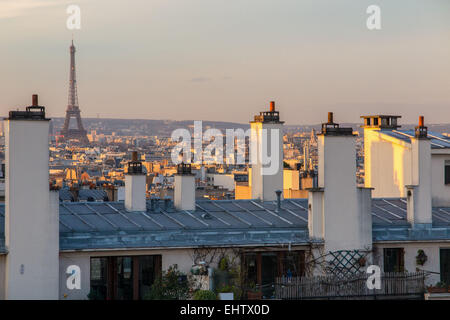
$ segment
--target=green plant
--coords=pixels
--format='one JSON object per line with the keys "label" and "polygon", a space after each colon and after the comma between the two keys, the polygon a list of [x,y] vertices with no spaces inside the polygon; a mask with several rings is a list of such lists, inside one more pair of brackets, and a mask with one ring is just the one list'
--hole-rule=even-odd
{"label": "green plant", "polygon": [[228,259],[225,255],[224,257],[222,257],[220,261],[218,266],[219,270],[224,271],[228,271],[229,265]]}
{"label": "green plant", "polygon": [[259,292],[261,291],[258,285],[253,281],[251,281],[248,285],[248,291],[253,292]]}
{"label": "green plant", "polygon": [[198,290],[194,293],[193,300],[215,300],[217,299],[216,295],[217,294],[212,291],[208,290]]}
{"label": "green plant", "polygon": [[419,249],[417,253],[416,260],[416,264],[422,266],[424,265],[428,258],[424,251],[425,250]]}
{"label": "green plant", "polygon": [[214,270],[213,277],[214,286],[217,293],[223,293],[232,292],[234,295],[234,299],[240,299],[243,291],[241,287],[242,285],[242,276],[240,268],[240,261],[237,254],[233,255],[224,256],[219,260],[218,265],[216,270]]}
{"label": "green plant", "polygon": [[87,296],[88,300],[105,300],[105,298],[102,293],[97,290],[91,290],[88,294]]}
{"label": "green plant", "polygon": [[189,292],[189,284],[186,275],[178,270],[178,266],[176,265],[171,266],[164,272],[162,276],[157,278],[152,286],[150,292],[144,296],[144,300],[183,300],[188,298]]}
{"label": "green plant", "polygon": [[441,281],[440,281],[436,283],[435,287],[440,288],[447,288],[447,286],[445,282]]}

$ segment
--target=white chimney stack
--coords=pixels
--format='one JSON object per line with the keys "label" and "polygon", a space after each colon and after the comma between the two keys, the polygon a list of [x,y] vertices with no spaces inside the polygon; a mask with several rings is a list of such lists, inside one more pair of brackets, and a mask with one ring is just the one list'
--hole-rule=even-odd
{"label": "white chimney stack", "polygon": [[38,96],[34,94],[32,106],[26,108],[26,111],[11,111],[5,120],[6,170],[6,183],[5,242],[7,250],[5,280],[5,299],[58,299],[59,287],[59,199],[56,191],[49,192],[49,148],[48,144],[49,120],[45,116],[45,108],[38,105]]}
{"label": "white chimney stack", "polygon": [[[333,121],[333,113],[328,113],[328,123],[322,124],[322,130],[318,137],[318,153],[319,157],[318,174],[318,188],[311,189],[309,195],[309,233],[311,237],[324,239],[326,252],[340,250],[348,250],[363,249],[372,246],[371,232],[370,189],[356,188],[356,153],[355,138],[352,128],[343,128]],[[366,233],[370,228],[370,234]]]}
{"label": "white chimney stack", "polygon": [[412,185],[406,186],[407,194],[407,220],[414,226],[432,224],[432,218],[431,169],[431,143],[427,136],[427,127],[424,126],[424,117],[420,115],[419,124],[415,129],[415,137],[411,139],[411,167],[412,171],[411,178]]}
{"label": "white chimney stack", "polygon": [[275,110],[275,102],[271,100],[269,111],[262,112],[258,115],[254,116],[254,121],[250,121],[251,131],[251,159],[252,163],[251,172],[251,190],[253,199],[259,199],[263,201],[277,201],[276,190],[283,190],[283,126],[284,122],[280,121],[279,112]]}
{"label": "white chimney stack", "polygon": [[191,165],[182,163],[178,165],[178,166],[174,181],[174,203],[175,209],[180,210],[195,210],[195,178],[191,171]]}
{"label": "white chimney stack", "polygon": [[136,211],[142,212],[147,210],[146,205],[146,176],[142,169],[142,163],[138,159],[138,155],[135,150],[132,154],[132,160],[128,164],[128,170],[125,176],[125,208],[127,211],[138,212]]}

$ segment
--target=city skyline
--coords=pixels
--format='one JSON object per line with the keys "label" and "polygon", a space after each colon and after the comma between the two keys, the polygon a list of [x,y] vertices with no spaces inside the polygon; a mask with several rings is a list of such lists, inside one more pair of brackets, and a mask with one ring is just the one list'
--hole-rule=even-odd
{"label": "city skyline", "polygon": [[[402,115],[402,123],[416,123],[418,114],[423,114],[429,123],[446,123],[450,117],[450,10],[449,1],[422,2],[418,1],[401,1],[394,4],[384,1],[361,1],[356,4],[346,0],[340,6],[330,1],[282,1],[283,5],[273,6],[274,1],[249,1],[244,3],[212,1],[132,1],[125,12],[118,1],[80,1],[73,3],[66,1],[32,1],[18,0],[1,2],[0,27],[1,49],[4,56],[0,64],[3,71],[0,76],[3,92],[0,96],[0,110],[5,116],[8,110],[27,104],[30,93],[39,93],[50,117],[63,117],[67,106],[68,50],[72,36],[77,47],[77,64],[80,105],[83,118],[171,119],[176,120],[216,120],[245,123],[250,116],[265,107],[268,100],[275,100],[288,125],[316,124],[321,122],[321,115],[328,111],[334,111],[338,121],[358,123],[360,115],[390,113]],[[381,7],[382,30],[369,31],[366,27],[366,7],[375,3]],[[68,4],[77,4],[81,9],[81,30],[69,31],[66,26]]]}

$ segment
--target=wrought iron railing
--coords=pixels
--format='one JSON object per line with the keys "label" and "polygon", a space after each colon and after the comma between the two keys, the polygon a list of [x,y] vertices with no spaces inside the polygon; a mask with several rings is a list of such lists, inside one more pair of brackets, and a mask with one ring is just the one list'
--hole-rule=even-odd
{"label": "wrought iron railing", "polygon": [[425,272],[415,272],[413,273],[382,273],[380,278],[381,282],[380,289],[369,289],[367,282],[369,275],[365,273],[356,274],[350,277],[344,279],[334,276],[294,277],[287,277],[285,276],[276,278],[275,287],[275,299],[378,299],[398,297],[409,298],[422,298],[425,291]]}

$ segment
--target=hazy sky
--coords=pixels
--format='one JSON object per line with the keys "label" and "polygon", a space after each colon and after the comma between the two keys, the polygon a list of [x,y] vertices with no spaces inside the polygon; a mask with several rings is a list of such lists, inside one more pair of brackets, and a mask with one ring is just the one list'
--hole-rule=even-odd
{"label": "hazy sky", "polygon": [[[77,71],[80,108],[84,117],[136,118],[187,120],[215,120],[247,122],[258,112],[266,109],[270,100],[275,100],[283,118],[289,124],[304,124],[324,122],[327,111],[334,111],[337,122],[358,122],[361,114],[392,113],[403,115],[402,122],[415,122],[421,113],[429,123],[450,123],[450,0],[147,0],[0,0],[0,115],[6,115],[8,110],[30,104],[31,93],[38,93],[50,116],[64,116],[66,107],[69,71],[69,46],[73,32],[77,51]],[[381,6],[382,30],[370,31],[366,28],[367,7],[372,4]],[[78,4],[81,9],[81,30],[70,31],[66,27],[68,4]]]}

